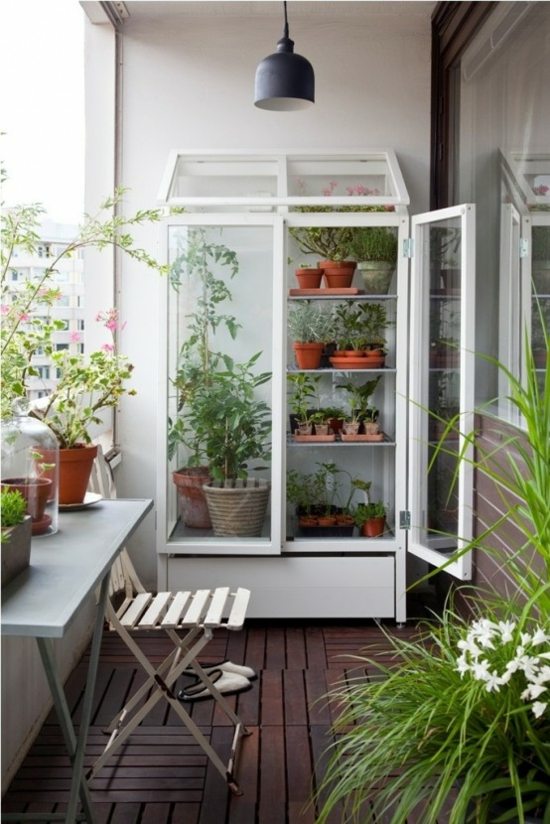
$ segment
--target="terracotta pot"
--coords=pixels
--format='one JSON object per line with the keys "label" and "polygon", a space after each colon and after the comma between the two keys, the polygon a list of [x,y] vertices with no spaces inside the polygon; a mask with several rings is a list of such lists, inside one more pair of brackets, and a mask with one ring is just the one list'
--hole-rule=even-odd
{"label": "terracotta pot", "polygon": [[180,510],[183,523],[190,528],[211,529],[212,525],[203,488],[204,484],[210,483],[211,479],[208,467],[200,467],[182,468],[172,473],[173,481],[177,488],[179,494]]}
{"label": "terracotta pot", "polygon": [[349,288],[353,280],[353,276],[356,266],[356,262],[352,261],[323,261],[318,265],[323,271],[326,288]]}
{"label": "terracotta pot", "polygon": [[294,342],[293,347],[295,354],[296,362],[298,369],[315,369],[319,368],[324,347],[324,344],[320,343],[306,343]]}
{"label": "terracotta pot", "polygon": [[312,288],[315,289],[320,287],[323,271],[319,268],[298,268],[295,272],[299,287],[303,289],[308,289]]}
{"label": "terracotta pot", "polygon": [[318,423],[320,424],[315,424],[315,434],[318,435],[328,435],[329,433],[329,424],[327,423]]}
{"label": "terracotta pot", "polygon": [[359,431],[360,426],[360,422],[343,422],[343,430],[344,434],[353,435],[357,435]]}
{"label": "terracotta pot", "polygon": [[381,536],[383,534],[385,527],[385,517],[378,517],[376,518],[371,518],[362,525],[361,530],[362,537],[372,538]]}
{"label": "terracotta pot", "polygon": [[336,516],[319,516],[317,520],[320,527],[325,527],[334,526],[336,523]]}
{"label": "terracotta pot", "polygon": [[91,445],[79,444],[72,448],[59,450],[59,501],[60,505],[80,503],[84,500],[94,460],[97,454],[97,446]]}
{"label": "terracotta pot", "polygon": [[296,434],[303,435],[312,435],[313,427],[311,423],[298,423],[295,430]]}
{"label": "terracotta pot", "polygon": [[27,503],[27,513],[31,516],[32,522],[32,535],[38,535],[43,534],[47,532],[51,524],[51,517],[44,512],[49,499],[52,487],[52,481],[47,478],[38,478],[34,479],[20,477],[22,478],[10,478],[2,480],[2,489],[18,490],[23,496]]}

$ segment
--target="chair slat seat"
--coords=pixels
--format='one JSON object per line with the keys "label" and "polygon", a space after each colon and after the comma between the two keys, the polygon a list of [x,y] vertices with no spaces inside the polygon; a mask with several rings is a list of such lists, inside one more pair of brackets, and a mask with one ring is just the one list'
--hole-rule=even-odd
{"label": "chair slat seat", "polygon": [[197,590],[193,595],[191,603],[186,613],[182,617],[180,624],[181,627],[188,627],[200,625],[205,614],[210,596],[210,590]]}
{"label": "chair slat seat", "polygon": [[242,588],[238,588],[235,594],[232,608],[226,624],[227,629],[234,631],[241,630],[244,624],[247,609],[251,594],[249,589]]}
{"label": "chair slat seat", "polygon": [[167,628],[169,627],[174,629],[180,626],[180,618],[185,607],[191,597],[191,592],[187,591],[181,591],[173,595],[171,604],[161,622],[161,628]]}
{"label": "chair slat seat", "polygon": [[230,592],[229,587],[226,587],[214,589],[208,610],[204,619],[204,626],[212,628],[222,626],[224,609]]}
{"label": "chair slat seat", "polygon": [[120,623],[127,628],[133,628],[151,601],[153,597],[151,593],[140,593],[135,597],[126,611],[120,618]]}
{"label": "chair slat seat", "polygon": [[146,612],[140,619],[138,625],[139,629],[150,629],[156,627],[160,619],[165,613],[167,604],[171,601],[173,595],[169,592],[162,592],[154,596],[152,601]]}

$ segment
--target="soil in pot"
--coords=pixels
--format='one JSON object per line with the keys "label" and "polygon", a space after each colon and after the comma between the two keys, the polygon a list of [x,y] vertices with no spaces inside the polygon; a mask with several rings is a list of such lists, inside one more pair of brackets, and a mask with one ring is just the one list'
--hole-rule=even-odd
{"label": "soil in pot", "polygon": [[173,481],[178,490],[181,516],[183,522],[187,527],[201,529],[211,529],[212,525],[204,492],[202,487],[212,480],[207,467],[188,467],[173,472]]}

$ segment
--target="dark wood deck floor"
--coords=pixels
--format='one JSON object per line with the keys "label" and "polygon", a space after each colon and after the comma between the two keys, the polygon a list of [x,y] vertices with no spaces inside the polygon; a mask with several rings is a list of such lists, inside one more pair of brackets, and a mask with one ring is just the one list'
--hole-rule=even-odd
{"label": "dark wood deck floor", "polygon": [[[358,673],[357,662],[350,657],[375,643],[382,658],[387,658],[388,646],[382,632],[371,622],[330,624],[259,622],[248,621],[243,632],[218,634],[201,660],[213,662],[227,659],[253,667],[259,675],[251,690],[229,698],[252,734],[243,740],[237,777],[245,794],[235,798],[165,701],[160,702],[122,749],[91,783],[98,824],[312,824],[316,812],[309,802],[313,786],[322,772],[336,710],[322,698],[334,683]],[[52,711],[3,800],[3,811],[61,811],[68,797],[70,768],[56,718]],[[102,730],[140,682],[140,671],[124,645],[112,632],[104,634],[87,755],[88,766],[101,751],[106,740]],[[213,709],[212,700],[194,703],[191,715],[221,752],[230,746],[232,730],[223,714]],[[74,720],[78,722],[87,664],[86,655],[68,680],[67,692]],[[167,639],[144,634],[140,640],[149,655],[160,661],[169,648]],[[411,635],[414,627],[394,631]],[[341,816],[334,815],[334,824],[340,824]]]}

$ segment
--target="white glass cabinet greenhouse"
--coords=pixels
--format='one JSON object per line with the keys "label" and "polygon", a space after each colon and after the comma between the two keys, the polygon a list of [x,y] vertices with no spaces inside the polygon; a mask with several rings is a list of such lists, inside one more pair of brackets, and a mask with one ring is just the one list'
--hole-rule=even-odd
{"label": "white glass cabinet greenhouse", "polygon": [[[406,552],[436,566],[448,563],[449,553],[470,535],[471,479],[463,468],[456,489],[449,488],[462,435],[447,435],[443,450],[432,460],[443,424],[427,411],[430,406],[440,419],[462,412],[461,429],[466,432],[473,407],[474,207],[463,206],[417,217],[409,221],[407,192],[393,152],[302,153],[275,154],[173,152],[159,197],[172,210],[165,222],[165,245],[172,276],[164,285],[161,326],[168,331],[160,371],[158,525],[159,589],[247,585],[253,592],[252,617],[345,617],[406,618]],[[383,507],[382,534],[363,538],[361,522]],[[462,581],[470,576],[470,559],[467,555],[445,567]],[[347,268],[342,260],[366,260],[374,243],[381,265]],[[304,363],[300,343],[318,351],[317,363]],[[303,283],[301,276],[317,279],[317,284]]]}

